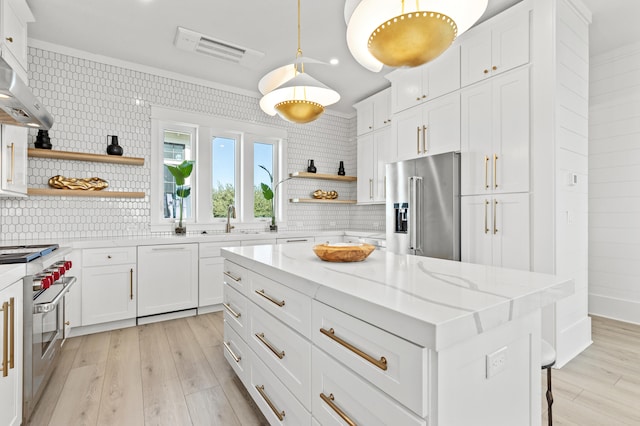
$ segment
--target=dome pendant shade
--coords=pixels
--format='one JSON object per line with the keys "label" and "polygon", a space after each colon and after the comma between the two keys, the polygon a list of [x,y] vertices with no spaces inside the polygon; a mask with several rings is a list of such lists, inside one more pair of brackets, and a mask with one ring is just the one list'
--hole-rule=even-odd
{"label": "dome pendant shade", "polygon": [[444,52],[452,43],[455,39],[457,34],[457,27],[454,21],[448,16],[435,12],[428,12],[427,11],[400,15],[380,25],[371,35],[368,42],[368,48],[370,52],[378,61],[389,66],[398,67],[406,66],[413,67],[421,65],[434,59]]}
{"label": "dome pendant shade", "polygon": [[320,104],[315,102],[304,100],[288,100],[278,103],[274,107],[280,117],[286,120],[294,123],[303,124],[311,122],[320,117],[324,111],[324,107]]}

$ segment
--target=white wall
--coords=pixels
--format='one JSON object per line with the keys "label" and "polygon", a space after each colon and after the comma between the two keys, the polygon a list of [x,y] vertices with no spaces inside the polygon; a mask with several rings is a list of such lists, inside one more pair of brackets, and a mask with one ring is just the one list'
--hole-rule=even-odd
{"label": "white wall", "polygon": [[[328,113],[315,122],[305,125],[296,125],[266,115],[259,108],[257,98],[199,84],[193,80],[155,70],[141,70],[134,65],[62,48],[56,50],[30,46],[29,51],[29,86],[54,116],[55,122],[49,133],[55,150],[96,153],[105,153],[108,134],[118,135],[125,156],[143,157],[146,163],[143,167],[71,161],[29,158],[29,187],[47,187],[48,178],[59,174],[69,177],[100,177],[106,179],[114,190],[149,192],[151,132],[150,109],[154,105],[251,122],[285,129],[288,134],[288,172],[306,170],[307,160],[314,159],[319,173],[336,173],[340,159],[344,161],[347,174],[356,175],[355,117],[349,118]],[[111,199],[38,196],[40,197],[0,199],[0,241],[31,240],[55,240],[84,237],[97,238],[150,234],[150,202],[148,196],[143,199]],[[285,225],[290,230],[313,230],[350,229],[384,230],[384,206],[316,205],[288,204],[288,221]],[[298,179],[286,183],[287,198],[308,198],[315,189],[337,190],[342,198],[356,199],[356,184]],[[30,147],[35,140],[36,131],[30,131]]]}
{"label": "white wall", "polygon": [[590,313],[640,324],[640,43],[634,43],[591,59],[589,131],[589,308]]}

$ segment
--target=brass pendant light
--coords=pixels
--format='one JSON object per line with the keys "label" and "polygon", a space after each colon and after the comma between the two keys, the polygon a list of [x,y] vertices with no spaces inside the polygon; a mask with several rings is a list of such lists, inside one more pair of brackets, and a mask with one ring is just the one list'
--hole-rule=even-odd
{"label": "brass pendant light", "polygon": [[306,73],[304,67],[305,58],[303,57],[300,42],[300,0],[298,0],[298,9],[297,46],[296,59],[293,64],[286,65],[270,72],[259,81],[259,89],[264,96],[260,101],[260,105],[263,111],[270,115],[278,115],[288,121],[301,124],[312,122],[322,115],[326,106],[335,103],[340,99],[340,95]]}

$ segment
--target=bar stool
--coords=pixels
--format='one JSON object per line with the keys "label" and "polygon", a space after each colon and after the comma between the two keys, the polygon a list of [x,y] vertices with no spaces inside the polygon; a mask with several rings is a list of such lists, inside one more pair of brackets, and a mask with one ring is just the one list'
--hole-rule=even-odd
{"label": "bar stool", "polygon": [[547,370],[547,383],[546,398],[548,405],[548,425],[552,426],[553,423],[552,418],[552,409],[553,399],[552,390],[551,373],[552,367],[556,361],[556,353],[553,347],[549,343],[544,340],[541,340],[541,368]]}

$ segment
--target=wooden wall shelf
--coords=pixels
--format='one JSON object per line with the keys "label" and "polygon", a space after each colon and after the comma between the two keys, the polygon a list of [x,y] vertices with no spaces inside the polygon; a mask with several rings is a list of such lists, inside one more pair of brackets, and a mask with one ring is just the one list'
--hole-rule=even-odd
{"label": "wooden wall shelf", "polygon": [[31,196],[60,196],[83,197],[106,198],[145,198],[145,192],[129,192],[107,191],[68,190],[64,189],[40,188],[28,188],[27,194]]}
{"label": "wooden wall shelf", "polygon": [[96,154],[73,152],[42,149],[28,148],[28,157],[41,158],[45,158],[80,161],[94,162],[98,162],[116,164],[134,165],[141,166],[144,164],[144,158],[132,157],[113,156],[104,154]]}
{"label": "wooden wall shelf", "polygon": [[356,200],[349,200],[327,199],[315,199],[295,198],[291,198],[289,201],[292,203],[313,203],[336,204],[356,204]]}
{"label": "wooden wall shelf", "polygon": [[352,182],[357,180],[357,176],[345,176],[326,174],[315,173],[303,172],[296,172],[288,174],[291,178],[304,178],[321,179],[328,180],[343,181]]}

